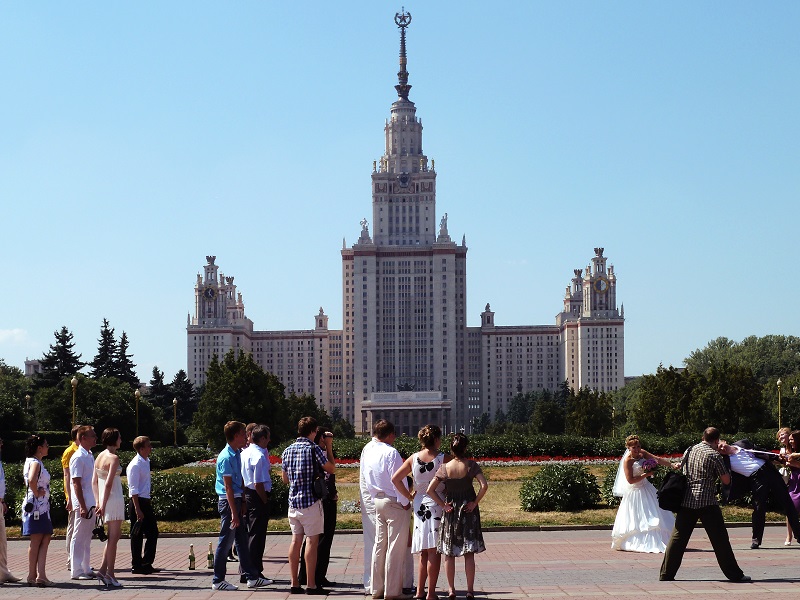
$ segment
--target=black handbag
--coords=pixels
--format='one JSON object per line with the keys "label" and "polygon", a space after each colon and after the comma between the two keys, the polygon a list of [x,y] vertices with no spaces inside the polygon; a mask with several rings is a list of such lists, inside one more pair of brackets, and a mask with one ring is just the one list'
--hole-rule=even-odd
{"label": "black handbag", "polygon": [[324,472],[319,466],[316,459],[312,453],[313,473],[312,492],[315,498],[322,500],[326,499],[329,495],[329,491],[325,481]]}
{"label": "black handbag", "polygon": [[661,509],[676,513],[680,510],[688,483],[687,477],[684,473],[690,452],[691,451],[687,450],[681,468],[681,472],[671,471],[666,475],[657,493],[658,503]]}

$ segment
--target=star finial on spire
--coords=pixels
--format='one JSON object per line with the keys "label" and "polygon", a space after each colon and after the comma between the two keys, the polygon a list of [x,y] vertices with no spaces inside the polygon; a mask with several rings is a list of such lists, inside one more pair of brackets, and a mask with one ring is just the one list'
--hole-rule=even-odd
{"label": "star finial on spire", "polygon": [[406,50],[405,38],[406,32],[406,28],[409,26],[412,19],[411,14],[405,11],[403,6],[400,12],[395,14],[395,23],[401,31],[400,60],[400,70],[398,73],[398,79],[399,83],[394,87],[397,91],[399,98],[408,102],[408,95],[412,86],[408,84],[408,78]]}

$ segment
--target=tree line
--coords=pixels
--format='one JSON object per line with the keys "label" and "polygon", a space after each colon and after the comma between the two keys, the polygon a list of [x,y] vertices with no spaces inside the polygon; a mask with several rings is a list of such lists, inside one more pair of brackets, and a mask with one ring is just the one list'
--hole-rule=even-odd
{"label": "tree line", "polygon": [[505,411],[499,410],[492,419],[487,413],[473,420],[472,428],[475,433],[525,432],[604,437],[632,433],[653,433],[666,436],[702,430],[711,424],[726,432],[754,432],[760,429],[776,428],[778,423],[778,379],[781,379],[781,426],[800,427],[800,337],[771,335],[762,337],[751,336],[738,343],[723,337],[713,340],[704,348],[695,350],[685,359],[683,368],[659,366],[654,374],[637,377],[615,392],[600,392],[586,388],[574,390],[565,381],[556,392],[547,391],[520,393],[513,398]]}
{"label": "tree line", "polygon": [[[69,431],[72,420],[73,377],[77,382],[74,389],[76,422],[92,424],[98,432],[107,427],[117,427],[129,443],[138,432],[166,444],[194,442],[218,449],[223,446],[222,425],[232,419],[248,422],[266,422],[271,428],[273,442],[278,443],[295,436],[297,423],[301,417],[310,415],[341,437],[354,437],[355,431],[336,409],[330,416],[311,394],[286,396],[284,386],[275,375],[264,371],[248,353],[229,351],[225,357],[214,356],[208,370],[205,385],[194,387],[183,368],[167,383],[165,373],[155,366],[148,386],[140,386],[125,331],[118,339],[107,318],[102,320],[96,356],[87,364],[76,351],[72,333],[65,326],[54,333],[55,341],[40,359],[41,372],[28,380],[19,368],[8,365],[0,358],[0,431]],[[139,398],[134,393],[141,388]]]}

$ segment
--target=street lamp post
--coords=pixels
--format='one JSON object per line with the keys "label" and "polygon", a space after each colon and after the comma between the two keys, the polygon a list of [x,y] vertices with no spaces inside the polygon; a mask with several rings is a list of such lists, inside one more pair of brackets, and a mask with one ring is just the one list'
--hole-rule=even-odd
{"label": "street lamp post", "polygon": [[72,393],[72,427],[74,428],[76,421],[76,390],[78,382],[77,378],[75,376],[71,379]]}
{"label": "street lamp post", "polygon": [[174,446],[177,447],[177,408],[178,402],[177,398],[173,398],[174,420],[173,428],[174,430]]}
{"label": "street lamp post", "polygon": [[782,382],[780,378],[777,380],[778,396],[778,428],[781,429],[781,390]]}
{"label": "street lamp post", "polygon": [[25,397],[26,407],[26,411],[29,411],[30,409],[30,405],[29,405],[31,397],[30,394],[26,394]]}
{"label": "street lamp post", "polygon": [[139,435],[139,403],[141,392],[137,389],[134,394],[135,398],[135,411],[136,425],[135,429],[136,433],[135,434],[137,438]]}

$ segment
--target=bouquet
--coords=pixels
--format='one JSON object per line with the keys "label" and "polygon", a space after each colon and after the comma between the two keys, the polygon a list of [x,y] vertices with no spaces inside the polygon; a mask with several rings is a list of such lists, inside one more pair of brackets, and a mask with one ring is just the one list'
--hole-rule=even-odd
{"label": "bouquet", "polygon": [[658,460],[652,459],[646,459],[641,462],[641,468],[644,473],[648,473],[654,471],[658,466]]}

